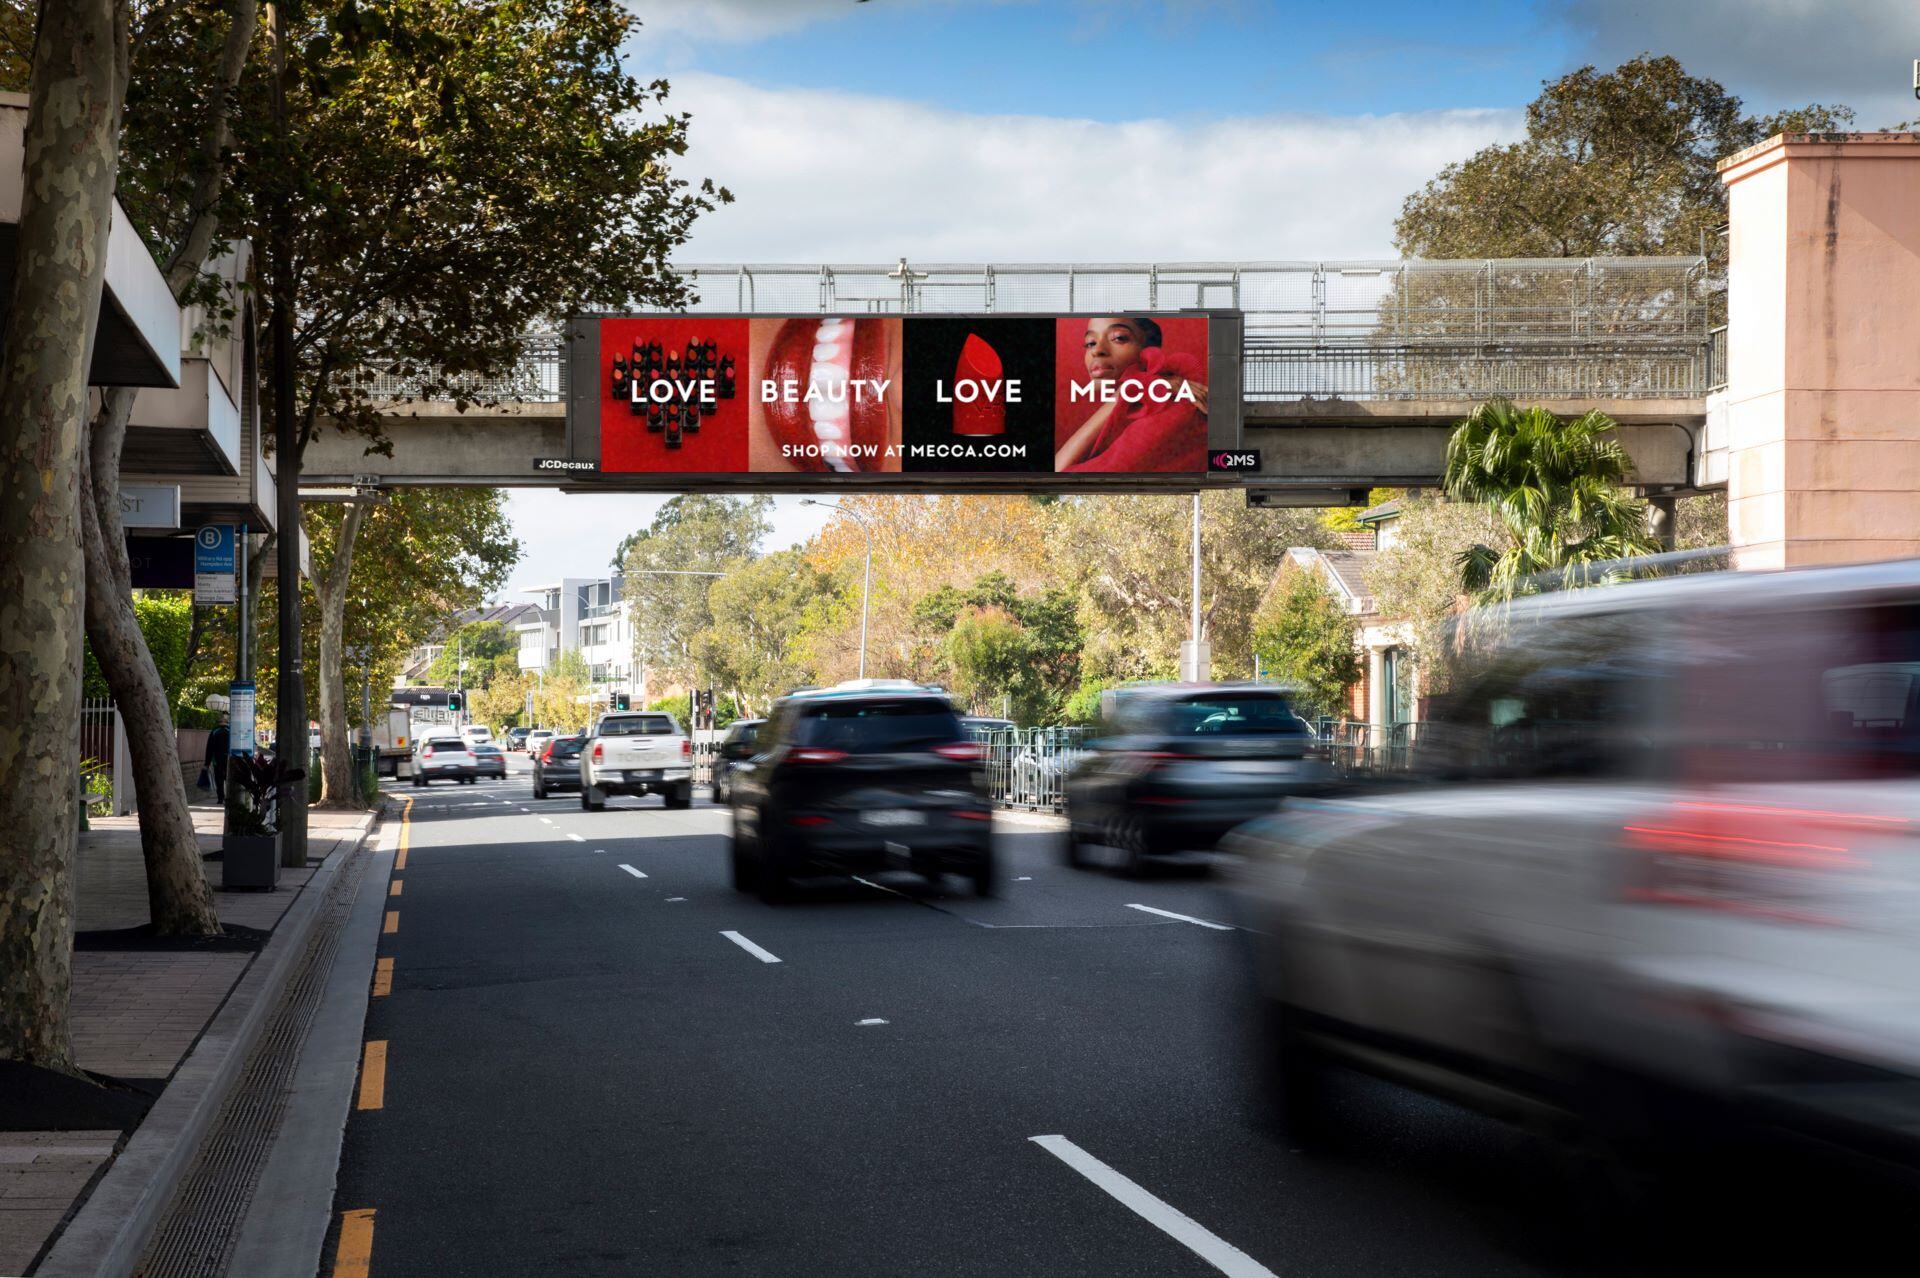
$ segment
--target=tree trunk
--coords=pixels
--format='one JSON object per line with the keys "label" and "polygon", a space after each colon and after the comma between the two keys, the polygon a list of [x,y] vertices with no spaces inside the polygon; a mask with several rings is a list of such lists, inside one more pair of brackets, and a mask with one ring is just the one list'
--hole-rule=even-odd
{"label": "tree trunk", "polygon": [[43,0],[32,68],[12,293],[0,355],[0,830],[0,1057],[74,1073],[68,1019],[73,918],[72,862],[78,834],[78,760],[72,736],[80,712],[85,565],[76,524],[84,451],[88,377],[104,282],[127,65],[128,16],[123,0]]}
{"label": "tree trunk", "polygon": [[152,927],[160,935],[218,936],[221,927],[206,880],[179,758],[171,704],[134,612],[119,500],[120,455],[135,392],[124,388],[107,391],[92,433],[90,462],[83,477],[79,514],[86,560],[86,633],[124,722],[134,781]]}
{"label": "tree trunk", "polygon": [[315,589],[321,617],[318,669],[322,760],[321,806],[331,807],[351,806],[354,800],[345,690],[344,616],[355,541],[366,511],[366,504],[357,501],[348,506],[330,564],[316,579]]}

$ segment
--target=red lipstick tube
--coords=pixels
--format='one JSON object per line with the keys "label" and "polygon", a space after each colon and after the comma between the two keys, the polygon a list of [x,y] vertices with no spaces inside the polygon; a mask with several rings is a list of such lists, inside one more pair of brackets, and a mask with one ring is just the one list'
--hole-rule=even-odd
{"label": "red lipstick tube", "polygon": [[[956,402],[953,406],[953,430],[956,435],[975,436],[997,435],[1005,432],[1005,410],[1002,361],[995,349],[976,334],[970,334],[964,343],[957,362],[954,381]],[[969,402],[959,400],[958,388],[965,381],[977,382],[981,387],[994,385],[993,399],[976,398]]]}

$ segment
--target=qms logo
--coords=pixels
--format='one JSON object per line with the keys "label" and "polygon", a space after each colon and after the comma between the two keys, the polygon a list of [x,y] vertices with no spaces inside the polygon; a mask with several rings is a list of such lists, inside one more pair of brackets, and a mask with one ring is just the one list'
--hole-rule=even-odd
{"label": "qms logo", "polygon": [[1260,467],[1260,455],[1258,450],[1221,450],[1209,455],[1209,471],[1214,472],[1243,472],[1258,471]]}

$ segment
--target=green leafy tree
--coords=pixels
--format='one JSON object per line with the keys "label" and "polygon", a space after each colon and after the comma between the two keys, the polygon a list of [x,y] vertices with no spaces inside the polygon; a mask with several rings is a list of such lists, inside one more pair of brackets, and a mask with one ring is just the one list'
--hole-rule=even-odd
{"label": "green leafy tree", "polygon": [[1606,73],[1587,65],[1549,82],[1526,110],[1527,135],[1517,143],[1490,146],[1446,168],[1406,200],[1395,226],[1395,246],[1403,256],[1435,258],[1696,254],[1727,218],[1727,196],[1714,166],[1726,156],[1782,131],[1827,131],[1847,126],[1854,114],[1846,107],[1813,105],[1766,116],[1747,115],[1740,100],[1711,79],[1691,75],[1672,57],[1641,55]]}
{"label": "green leafy tree", "polygon": [[322,803],[350,802],[353,793],[349,747],[349,699],[357,712],[360,698],[347,695],[349,671],[381,688],[387,687],[411,648],[438,630],[447,615],[475,606],[503,587],[520,549],[510,530],[500,489],[421,488],[396,491],[384,503],[316,504],[306,507],[304,522],[312,549],[318,644],[302,646],[317,659],[315,674],[321,694]]}
{"label": "green leafy tree", "polygon": [[1078,618],[1078,600],[1072,592],[1054,587],[1022,595],[1007,574],[993,571],[978,578],[968,587],[945,586],[922,597],[912,610],[916,623],[936,638],[946,677],[958,695],[981,711],[997,714],[1006,706],[1021,723],[1036,724],[1054,723],[1079,680],[1084,635]]}
{"label": "green leafy tree", "polygon": [[550,669],[534,682],[534,726],[565,732],[583,731],[589,727],[593,712],[589,700],[592,687],[591,670],[579,650],[562,651]]}
{"label": "green leafy tree", "polygon": [[[498,0],[484,5],[425,0],[319,0],[278,13],[286,27],[272,57],[254,59],[238,88],[234,227],[257,244],[266,280],[269,330],[283,317],[291,325],[296,447],[276,465],[280,484],[296,483],[307,442],[323,428],[362,436],[372,452],[386,449],[383,409],[362,370],[383,369],[393,387],[464,404],[479,379],[514,367],[528,331],[582,305],[673,307],[686,296],[666,261],[699,215],[730,195],[674,176],[670,164],[687,149],[687,115],[662,113],[668,84],[636,80],[622,65],[621,46],[635,20],[616,0]],[[327,650],[318,665],[327,776],[346,755],[340,650]],[[340,518],[328,564],[351,576],[361,519]],[[333,581],[322,598],[321,644],[344,629],[345,584]]]}
{"label": "green leafy tree", "polygon": [[1299,690],[1303,711],[1340,716],[1348,690],[1360,679],[1362,668],[1351,616],[1316,574],[1302,570],[1288,571],[1276,591],[1262,607],[1254,622],[1253,646],[1265,669]]}
{"label": "green leafy tree", "polygon": [[443,640],[445,646],[428,668],[426,682],[431,686],[485,689],[499,679],[513,677],[518,671],[519,637],[499,621],[474,621],[461,627]]}
{"label": "green leafy tree", "polygon": [[648,528],[630,537],[624,563],[626,599],[630,602],[635,663],[686,681],[708,677],[695,661],[697,638],[714,623],[711,591],[718,578],[691,574],[706,573],[727,574],[745,565],[770,527],[766,516],[772,505],[769,497],[678,495],[663,503]]}
{"label": "green leafy tree", "polygon": [[1454,499],[1491,505],[1504,536],[1495,544],[1477,544],[1457,556],[1463,586],[1492,599],[1531,591],[1530,578],[1559,571],[1569,585],[1576,583],[1575,568],[1655,552],[1659,545],[1647,531],[1645,505],[1622,486],[1631,478],[1631,463],[1622,444],[1610,435],[1616,424],[1596,410],[1566,421],[1541,407],[1520,408],[1505,400],[1489,400],[1458,424],[1446,450],[1445,488]]}
{"label": "green leafy tree", "polygon": [[744,713],[765,714],[774,699],[796,687],[815,683],[815,674],[798,639],[829,583],[801,552],[790,550],[772,553],[746,563],[712,583],[708,598],[712,620],[691,644],[695,662],[714,686],[728,689]]}

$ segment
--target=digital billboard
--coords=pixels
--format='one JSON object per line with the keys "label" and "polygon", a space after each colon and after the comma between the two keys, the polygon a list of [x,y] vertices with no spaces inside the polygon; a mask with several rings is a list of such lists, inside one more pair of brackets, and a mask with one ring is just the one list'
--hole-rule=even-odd
{"label": "digital billboard", "polygon": [[584,317],[573,322],[569,433],[575,461],[605,477],[683,476],[896,477],[955,475],[1055,477],[1202,476],[1207,474],[1214,342],[1205,314],[715,316],[675,314]]}

